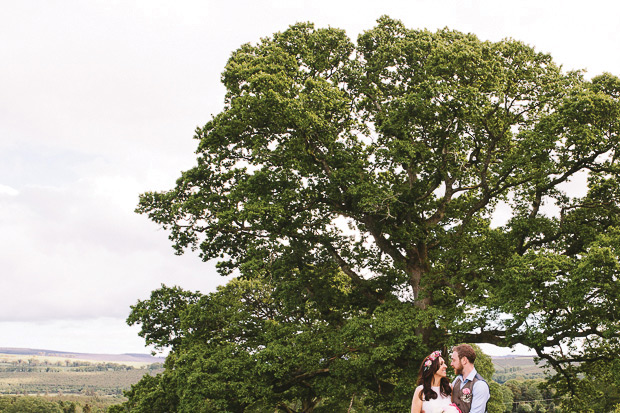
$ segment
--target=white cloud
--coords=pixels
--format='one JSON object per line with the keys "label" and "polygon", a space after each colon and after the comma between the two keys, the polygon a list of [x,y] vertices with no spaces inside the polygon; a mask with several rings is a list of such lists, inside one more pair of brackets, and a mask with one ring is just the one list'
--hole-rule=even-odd
{"label": "white cloud", "polygon": [[[90,324],[116,338],[118,346],[133,347],[140,338],[122,322],[133,303],[163,283],[207,292],[223,281],[214,271],[213,263],[204,264],[193,254],[181,257],[174,256],[165,232],[133,212],[140,192],[170,189],[181,171],[195,164],[193,130],[221,110],[225,93],[219,77],[231,52],[245,42],[255,42],[298,21],[313,21],[320,27],[332,26],[345,29],[351,38],[372,27],[382,13],[402,20],[407,27],[437,29],[446,26],[492,40],[513,36],[549,53],[568,68],[589,68],[591,75],[605,71],[620,73],[620,54],[608,52],[620,39],[615,19],[619,6],[595,0],[584,7],[582,2],[553,0],[548,2],[529,0],[513,3],[490,0],[344,1],[316,0],[211,2],[182,0],[173,4],[162,0],[102,1],[56,0],[44,1],[26,0],[6,3],[0,16],[0,37],[12,40],[0,43],[0,126],[0,264],[4,293],[0,306],[4,345],[34,347],[26,342],[29,337],[45,346],[63,345],[59,350],[86,351],[98,341],[112,347],[112,340],[88,338],[80,333]],[[57,340],[61,331],[65,341]]]}
{"label": "white cloud", "polygon": [[[163,283],[206,292],[212,291],[222,280],[216,275],[212,264],[205,264],[192,254],[180,257],[174,256],[163,231],[157,231],[157,227],[133,212],[134,204],[117,179],[102,175],[101,180],[90,178],[62,188],[44,187],[25,187],[21,193],[0,205],[0,225],[3,229],[0,247],[5,253],[0,260],[4,270],[3,281],[13,291],[0,302],[0,320],[8,321],[15,320],[29,321],[59,319],[80,319],[104,316],[111,317],[124,317],[128,315],[130,305],[149,296],[149,292]],[[117,186],[121,189],[120,194],[112,193]]]}
{"label": "white cloud", "polygon": [[0,328],[5,339],[0,346],[22,348],[43,349],[72,352],[111,354],[140,353],[144,354],[149,353],[152,349],[145,346],[143,339],[138,336],[139,326],[128,327],[123,318],[98,317],[84,320],[55,320],[39,322],[24,322],[20,321],[6,322],[0,321]]}
{"label": "white cloud", "polygon": [[514,346],[509,348],[501,347],[496,346],[492,344],[481,343],[479,346],[485,354],[493,357],[498,356],[502,356],[510,354],[516,356],[534,356],[536,355],[535,351],[525,346],[518,344]]}
{"label": "white cloud", "polygon": [[5,195],[13,196],[17,196],[19,193],[19,191],[9,186],[0,184],[0,196]]}

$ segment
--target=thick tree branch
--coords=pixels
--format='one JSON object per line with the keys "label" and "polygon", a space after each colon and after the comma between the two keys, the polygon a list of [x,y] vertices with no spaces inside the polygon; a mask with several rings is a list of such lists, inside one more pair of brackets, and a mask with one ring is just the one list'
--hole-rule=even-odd
{"label": "thick tree branch", "polygon": [[516,344],[506,336],[506,331],[500,330],[484,330],[479,333],[461,333],[458,335],[461,341],[473,343],[488,343],[496,345],[502,347],[507,347]]}
{"label": "thick tree branch", "polygon": [[369,232],[373,237],[376,243],[380,250],[389,255],[395,262],[401,264],[406,265],[408,261],[406,257],[388,240],[382,235],[380,228],[380,224],[378,224],[376,219],[369,215],[365,215],[362,219],[365,226]]}
{"label": "thick tree branch", "polygon": [[385,299],[384,295],[376,292],[372,292],[367,286],[364,279],[356,273],[346,261],[341,257],[333,246],[329,243],[324,241],[323,244],[326,249],[330,254],[339,267],[345,274],[349,276],[354,285],[359,288],[360,292],[369,299],[383,303]]}
{"label": "thick tree branch", "polygon": [[275,392],[280,393],[284,392],[297,384],[304,382],[306,380],[311,379],[320,375],[325,375],[329,374],[330,370],[329,368],[324,368],[309,372],[303,373],[299,372],[295,372],[293,377],[285,383],[281,385],[274,386],[273,388]]}

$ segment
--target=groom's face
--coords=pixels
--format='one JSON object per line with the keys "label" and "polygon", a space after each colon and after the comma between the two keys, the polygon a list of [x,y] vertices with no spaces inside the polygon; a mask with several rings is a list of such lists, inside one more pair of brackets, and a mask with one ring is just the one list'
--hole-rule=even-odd
{"label": "groom's face", "polygon": [[451,359],[451,365],[455,371],[456,374],[458,375],[462,374],[463,366],[460,360],[457,352],[456,351],[452,353]]}

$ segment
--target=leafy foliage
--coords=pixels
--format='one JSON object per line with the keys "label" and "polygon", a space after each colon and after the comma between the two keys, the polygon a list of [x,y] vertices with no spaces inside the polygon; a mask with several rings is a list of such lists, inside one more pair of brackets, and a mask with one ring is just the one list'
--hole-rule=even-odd
{"label": "leafy foliage", "polygon": [[142,332],[138,334],[146,339],[146,345],[152,345],[160,349],[175,345],[183,338],[180,335],[180,315],[186,306],[196,301],[199,296],[176,287],[169,288],[162,284],[161,288],[153,291],[147,308],[143,302],[139,302],[133,307],[127,321],[130,325],[139,322],[142,326]]}
{"label": "leafy foliage", "polygon": [[63,413],[63,409],[56,403],[44,400],[41,398],[36,397],[20,396],[21,397],[5,398],[0,399],[0,412],[5,413]]}
{"label": "leafy foliage", "polygon": [[620,401],[620,380],[617,373],[620,364],[617,360],[607,361],[599,361],[583,363],[578,366],[570,366],[564,370],[565,375],[557,375],[550,385],[562,393],[575,394],[570,399],[566,399],[562,405],[563,411],[576,412],[611,412]]}
{"label": "leafy foliage", "polygon": [[[137,210],[168,230],[177,253],[196,248],[204,260],[218,259],[222,275],[238,271],[240,279],[212,296],[202,298],[163,288],[150,301],[136,305],[128,322],[142,324],[146,342],[173,349],[164,374],[148,387],[171,386],[177,399],[164,399],[180,408],[204,408],[206,399],[212,411],[238,411],[260,405],[287,411],[310,411],[359,396],[382,411],[402,411],[410,397],[414,365],[430,350],[463,341],[511,346],[519,342],[535,349],[558,373],[559,390],[578,398],[579,368],[618,355],[618,306],[620,302],[618,271],[619,210],[618,149],[620,122],[620,80],[608,73],[586,81],[581,73],[563,73],[549,56],[517,41],[484,42],[471,35],[445,29],[435,32],[406,29],[401,22],[384,17],[353,44],[340,29],[315,29],[312,24],[297,24],[254,45],[246,44],[233,53],[221,78],[227,90],[224,110],[197,131],[197,166],[183,173],[172,191],[143,193]],[[586,195],[571,194],[569,181],[585,174],[589,182]],[[507,221],[493,224],[493,216],[501,206]]]}
{"label": "leafy foliage", "polygon": [[[164,373],[154,377],[146,376],[126,394],[130,399],[125,405],[131,412],[200,411],[261,411],[276,406],[284,410],[298,404],[308,411],[342,411],[354,402],[359,406],[384,406],[387,411],[405,408],[416,378],[417,362],[426,354],[415,331],[418,321],[414,318],[402,319],[404,312],[390,305],[381,306],[370,313],[362,313],[328,323],[321,319],[313,302],[308,301],[294,312],[286,309],[288,303],[278,298],[271,287],[260,280],[234,279],[215,293],[201,297],[196,303],[187,306],[180,319],[184,340],[173,347],[166,361]],[[331,301],[331,311],[342,314],[350,308],[346,299]],[[342,278],[343,294],[350,289],[343,274],[334,273]],[[386,395],[402,394],[396,401]],[[151,301],[143,301],[142,308],[149,308]],[[147,340],[150,332],[144,331]]]}

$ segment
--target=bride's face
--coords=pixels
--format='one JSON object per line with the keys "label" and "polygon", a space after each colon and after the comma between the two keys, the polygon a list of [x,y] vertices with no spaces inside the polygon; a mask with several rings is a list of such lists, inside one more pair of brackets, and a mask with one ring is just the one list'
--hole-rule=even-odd
{"label": "bride's face", "polygon": [[436,373],[434,374],[442,378],[447,376],[447,366],[443,358],[441,356],[439,359],[439,367]]}

